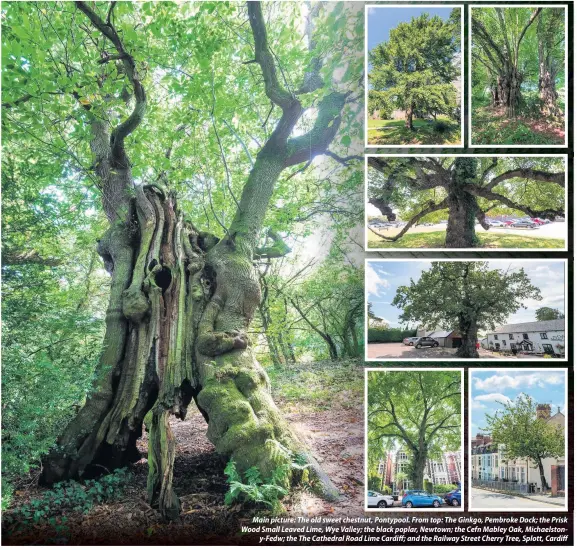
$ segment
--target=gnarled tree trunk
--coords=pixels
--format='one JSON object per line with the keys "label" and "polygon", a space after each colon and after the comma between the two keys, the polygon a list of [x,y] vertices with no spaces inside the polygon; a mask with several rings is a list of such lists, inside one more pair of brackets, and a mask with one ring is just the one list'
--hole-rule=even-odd
{"label": "gnarled tree trunk", "polygon": [[475,231],[475,226],[479,209],[476,198],[465,190],[465,186],[474,182],[477,176],[477,160],[472,157],[457,157],[448,189],[448,196],[449,214],[447,226],[445,245],[448,248],[474,248],[479,244]]}
{"label": "gnarled tree trunk", "polygon": [[133,181],[123,139],[138,127],[145,114],[146,99],[131,57],[111,23],[105,23],[86,3],[75,3],[96,28],[113,43],[125,66],[125,72],[133,87],[136,102],[133,113],[112,132],[100,118],[94,117],[92,146],[97,174],[102,181],[103,205],[111,224],[98,249],[112,277],[103,351],[94,388],[80,412],[59,438],[58,445],[44,462],[42,481],[49,484],[66,479],[97,474],[138,460],[136,441],[141,435],[144,416],[152,409],[149,440],[149,498],[169,519],[179,516],[179,502],[171,487],[175,445],[168,420],[171,414],[183,419],[193,398],[208,423],[207,435],[219,453],[235,461],[240,473],[255,465],[265,480],[281,465],[286,471],[285,486],[291,485],[291,463],[299,454],[309,465],[313,482],[321,495],[331,500],[339,496],[335,487],[285,421],[271,398],[268,376],[256,360],[246,333],[261,298],[259,276],[252,257],[266,253],[257,249],[269,201],[281,171],[325,152],[339,129],[346,94],[333,92],[318,103],[318,116],[312,131],[300,137],[288,139],[303,112],[299,99],[281,88],[268,44],[260,2],[249,2],[248,12],[255,41],[255,56],[262,69],[267,96],[283,110],[275,130],[259,153],[239,201],[237,214],[222,240],[198,230],[178,209],[175,197],[160,186],[141,187]]}

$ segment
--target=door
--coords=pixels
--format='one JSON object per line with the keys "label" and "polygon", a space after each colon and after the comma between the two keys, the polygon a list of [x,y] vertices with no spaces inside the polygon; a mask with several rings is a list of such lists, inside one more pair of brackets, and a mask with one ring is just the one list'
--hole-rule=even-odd
{"label": "door", "polygon": [[565,491],[565,467],[564,465],[562,466],[558,466],[557,471],[557,482],[558,490],[561,491]]}
{"label": "door", "polygon": [[543,348],[545,353],[548,354],[554,354],[554,350],[552,345],[550,344],[543,344]]}

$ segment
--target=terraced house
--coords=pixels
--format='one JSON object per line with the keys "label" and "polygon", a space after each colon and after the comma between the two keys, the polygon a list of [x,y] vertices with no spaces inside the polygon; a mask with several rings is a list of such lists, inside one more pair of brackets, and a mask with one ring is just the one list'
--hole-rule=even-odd
{"label": "terraced house", "polygon": [[[547,492],[551,490],[552,496],[565,492],[565,457],[543,459],[543,464],[547,486],[543,488],[538,467],[529,459],[522,457],[508,460],[505,455],[505,446],[493,444],[490,436],[478,434],[471,442],[471,477],[474,486],[479,484],[474,482],[494,482],[512,484],[511,486],[501,486],[504,488],[521,492]],[[558,407],[558,411],[551,415],[551,404],[539,404],[537,408],[537,414],[552,424],[560,426],[565,430],[565,416]]]}

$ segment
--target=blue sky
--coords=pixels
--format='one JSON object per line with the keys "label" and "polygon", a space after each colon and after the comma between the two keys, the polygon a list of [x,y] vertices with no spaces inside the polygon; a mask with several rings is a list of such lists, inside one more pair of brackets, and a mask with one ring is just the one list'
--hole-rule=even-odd
{"label": "blue sky", "polygon": [[402,22],[410,22],[412,17],[417,17],[423,13],[427,13],[432,16],[437,15],[444,20],[448,19],[453,8],[435,8],[413,7],[403,7],[395,8],[384,6],[370,7],[367,16],[367,33],[368,31],[367,43],[369,51],[382,42],[388,40],[390,30],[395,28]]}
{"label": "blue sky", "polygon": [[552,414],[556,414],[559,406],[562,413],[566,414],[565,389],[565,372],[551,369],[541,370],[509,370],[505,371],[485,370],[470,371],[470,379],[471,405],[469,410],[471,426],[471,434],[474,435],[486,427],[485,414],[493,414],[497,411],[503,409],[502,403],[515,400],[519,394],[524,393],[530,396],[539,403],[551,405]]}
{"label": "blue sky", "polygon": [[[397,327],[402,326],[398,318],[402,314],[401,310],[391,305],[398,287],[410,284],[410,279],[418,280],[423,270],[428,270],[431,266],[431,261],[388,261],[369,261],[366,266],[365,283],[368,299],[372,305],[374,313],[388,322],[391,327]],[[541,289],[542,301],[531,299],[525,301],[526,309],[520,309],[509,317],[508,323],[518,323],[535,321],[535,311],[541,307],[551,307],[565,312],[565,288],[564,265],[563,261],[546,260],[533,262],[520,260],[493,260],[488,262],[491,269],[507,269],[511,270],[523,268],[533,284]]]}

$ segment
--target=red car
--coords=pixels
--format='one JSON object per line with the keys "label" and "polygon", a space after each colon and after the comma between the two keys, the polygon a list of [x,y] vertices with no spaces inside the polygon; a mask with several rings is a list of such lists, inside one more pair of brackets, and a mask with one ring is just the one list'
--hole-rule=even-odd
{"label": "red car", "polygon": [[532,218],[532,221],[537,224],[539,225],[543,225],[547,223],[546,222],[538,218]]}
{"label": "red car", "polygon": [[513,224],[514,222],[515,224],[515,220],[505,220],[503,223],[506,225],[504,226],[509,226]]}

